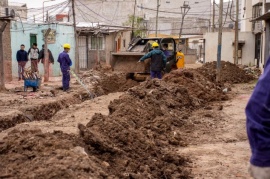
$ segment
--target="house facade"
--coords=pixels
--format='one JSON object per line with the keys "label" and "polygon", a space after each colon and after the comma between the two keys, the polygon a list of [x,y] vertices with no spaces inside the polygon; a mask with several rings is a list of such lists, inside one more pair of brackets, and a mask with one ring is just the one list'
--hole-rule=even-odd
{"label": "house facade", "polygon": [[[50,49],[55,60],[54,64],[50,65],[50,70],[49,72],[50,76],[60,76],[61,72],[59,64],[57,61],[58,56],[63,50],[63,43],[67,43],[71,44],[71,49],[69,53],[70,58],[73,62],[73,69],[75,65],[75,45],[74,30],[72,25],[68,24],[41,24],[24,22],[16,21],[11,21],[9,32],[10,30],[11,50],[12,76],[17,78],[18,67],[16,59],[16,52],[20,49],[20,45],[23,44],[25,45],[25,49],[27,52],[33,43],[37,43],[40,50],[42,49],[42,44],[44,44],[44,35],[49,28],[51,28],[51,32],[49,33],[48,40],[48,49]],[[45,74],[44,73],[44,69],[43,64],[39,63],[38,67],[41,75]],[[26,68],[30,67],[30,62],[27,62]]]}

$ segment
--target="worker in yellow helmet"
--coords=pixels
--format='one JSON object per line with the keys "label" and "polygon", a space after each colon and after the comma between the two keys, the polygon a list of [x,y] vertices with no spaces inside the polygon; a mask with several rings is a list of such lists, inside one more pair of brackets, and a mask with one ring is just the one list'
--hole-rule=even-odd
{"label": "worker in yellow helmet", "polygon": [[166,57],[164,53],[159,48],[158,49],[159,45],[157,42],[153,42],[152,44],[153,50],[150,52],[144,55],[139,61],[140,62],[144,61],[146,59],[151,58],[150,65],[150,72],[152,80],[154,78],[162,79],[162,70],[165,68],[166,64]]}
{"label": "worker in yellow helmet", "polygon": [[70,75],[69,73],[70,67],[72,64],[72,62],[68,54],[70,50],[70,44],[67,44],[67,43],[63,45],[64,50],[63,52],[59,54],[58,61],[60,64],[60,66],[62,74],[62,81],[63,89],[64,91],[68,91],[69,89]]}

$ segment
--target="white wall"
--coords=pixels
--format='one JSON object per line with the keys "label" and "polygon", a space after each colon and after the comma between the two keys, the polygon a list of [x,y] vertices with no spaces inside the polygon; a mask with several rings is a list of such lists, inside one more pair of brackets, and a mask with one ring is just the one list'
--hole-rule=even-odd
{"label": "white wall", "polygon": [[[241,31],[244,32],[248,32],[252,31],[252,22],[250,22],[250,17],[252,17],[252,2],[249,0],[242,0],[242,7],[240,8],[241,10],[241,15],[240,19],[245,19],[241,21]],[[244,8],[245,6],[246,10],[244,12]]]}
{"label": "white wall", "polygon": [[[254,65],[255,63],[254,57],[255,55],[255,38],[252,32],[240,32],[239,35],[239,40],[243,40],[245,41],[245,45],[243,46],[242,53],[242,59],[243,60],[239,59],[239,63],[241,63],[241,60],[243,65]],[[232,43],[233,43],[234,39],[234,32],[223,32],[222,39],[222,45],[221,60],[224,61],[234,62],[233,55],[234,47]],[[216,61],[217,59],[217,52],[218,38],[218,34],[217,32],[211,33],[205,33],[204,37],[206,41],[206,62]]]}

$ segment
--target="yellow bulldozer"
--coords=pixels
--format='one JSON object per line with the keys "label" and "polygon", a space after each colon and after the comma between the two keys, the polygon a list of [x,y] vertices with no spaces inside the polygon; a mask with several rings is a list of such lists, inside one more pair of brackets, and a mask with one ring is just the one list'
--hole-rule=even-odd
{"label": "yellow bulldozer", "polygon": [[112,53],[112,58],[111,65],[113,70],[127,73],[127,78],[129,78],[138,81],[143,81],[149,76],[150,72],[150,59],[145,60],[144,63],[137,63],[139,59],[147,53],[153,50],[152,43],[156,42],[159,44],[159,48],[163,49],[162,48],[164,45],[167,46],[167,61],[166,66],[164,70],[165,73],[169,73],[172,69],[183,68],[184,66],[184,57],[181,53],[176,51],[176,41],[172,38],[158,38],[160,37],[152,38],[142,38],[138,37],[133,39],[130,43],[128,47],[127,51],[122,52],[118,52]]}

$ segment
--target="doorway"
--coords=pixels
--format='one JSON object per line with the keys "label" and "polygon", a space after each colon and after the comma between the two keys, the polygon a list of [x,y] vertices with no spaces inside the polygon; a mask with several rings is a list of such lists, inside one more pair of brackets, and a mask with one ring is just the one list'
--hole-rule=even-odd
{"label": "doorway", "polygon": [[37,35],[35,34],[30,34],[30,48],[31,48],[33,43],[37,43]]}

